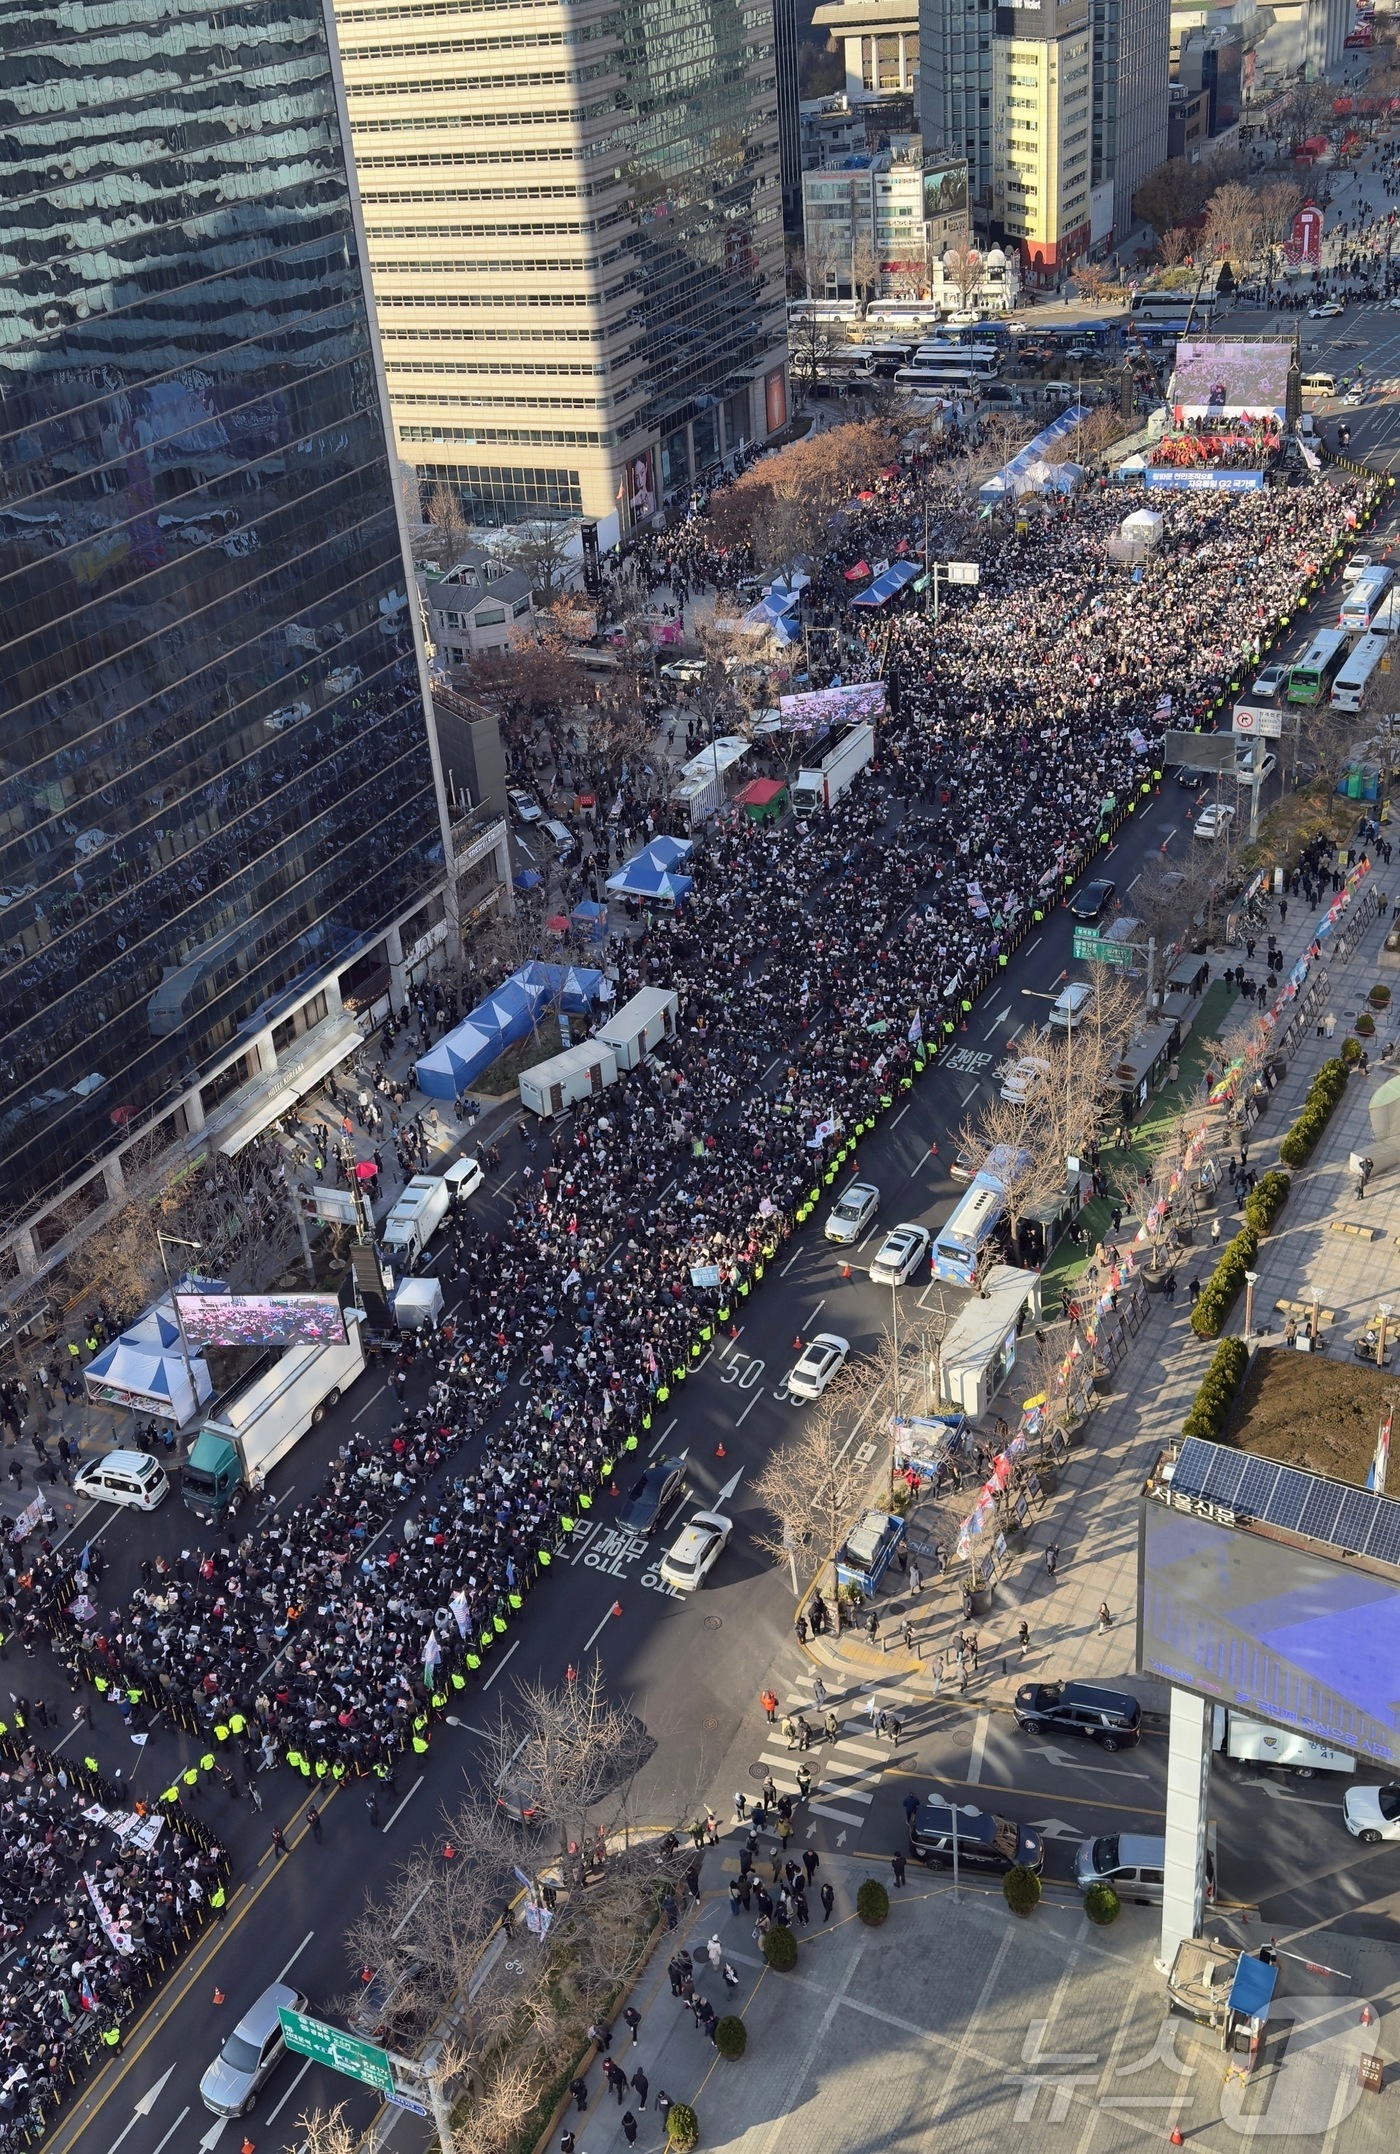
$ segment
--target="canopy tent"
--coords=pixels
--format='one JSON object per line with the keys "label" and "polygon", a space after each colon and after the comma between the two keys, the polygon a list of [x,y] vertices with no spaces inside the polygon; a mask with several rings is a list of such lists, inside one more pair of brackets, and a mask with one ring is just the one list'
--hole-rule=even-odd
{"label": "canopy tent", "polygon": [[212,1395],[213,1386],[206,1361],[192,1355],[188,1370],[172,1306],[166,1304],[157,1306],[95,1356],[83,1373],[88,1399],[93,1402],[155,1416],[182,1427]]}
{"label": "canopy tent", "polygon": [[573,908],[572,917],[576,923],[594,923],[607,920],[607,909],[605,905],[592,900],[584,900]]}
{"label": "canopy tent", "polygon": [[921,572],[918,565],[905,559],[894,563],[875,578],[865,591],[854,597],[851,602],[853,606],[877,608],[883,605],[900,590],[919,578]]}
{"label": "canopy tent", "polygon": [[979,499],[990,501],[1024,490],[1030,480],[1030,467],[1045,460],[1045,452],[1090,417],[1090,408],[1074,403],[1044,428],[979,489]]}
{"label": "canopy tent", "polygon": [[751,821],[760,823],[779,816],[788,804],[788,787],[781,781],[769,778],[755,778],[747,783],[735,796],[735,806],[741,809]]}
{"label": "canopy tent", "polygon": [[689,857],[693,849],[693,841],[664,833],[653,838],[639,857],[647,859],[663,869],[674,868]]}
{"label": "canopy tent", "polygon": [[796,594],[770,594],[761,599],[742,616],[741,627],[749,632],[769,634],[782,644],[796,642],[798,632],[791,615],[798,602]]}
{"label": "canopy tent", "polygon": [[606,937],[608,925],[608,913],[606,905],[590,900],[585,900],[573,908],[571,919],[573,928],[588,940],[601,941]]}
{"label": "canopy tent", "polygon": [[512,977],[532,987],[541,987],[550,1002],[563,1011],[573,1014],[587,1014],[599,1002],[603,976],[600,971],[581,967],[557,965],[531,960]]}
{"label": "canopy tent", "polygon": [[[431,1098],[455,1099],[507,1048],[527,1036],[551,996],[545,987],[524,981],[520,971],[508,979],[414,1065],[418,1088]],[[566,968],[540,967],[542,971],[560,972]]]}
{"label": "canopy tent", "polygon": [[640,855],[608,880],[606,888],[621,895],[676,902],[688,895],[693,885],[693,879],[659,867],[644,854]]}
{"label": "canopy tent", "polygon": [[530,869],[525,869],[517,872],[513,878],[513,884],[516,889],[523,892],[540,886],[542,878],[538,871]]}

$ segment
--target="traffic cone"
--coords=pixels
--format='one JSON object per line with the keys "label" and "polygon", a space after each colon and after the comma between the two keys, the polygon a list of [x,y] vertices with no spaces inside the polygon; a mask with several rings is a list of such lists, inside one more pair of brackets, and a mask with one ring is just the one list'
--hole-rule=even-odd
{"label": "traffic cone", "polygon": [[715,1456],[718,1458],[723,1458],[727,1455],[725,1447],[721,1441],[716,1448]]}
{"label": "traffic cone", "polygon": [[729,1337],[734,1338],[739,1335],[738,1327],[736,1323],[731,1322],[729,1329]]}
{"label": "traffic cone", "polygon": [[363,1984],[367,1984],[371,1982],[373,1978],[373,1970],[367,1966],[362,1966],[360,1973],[360,1978]]}
{"label": "traffic cone", "polygon": [[1179,2126],[1174,2125],[1169,2135],[1169,2143],[1174,2146],[1184,2146],[1184,2138]]}
{"label": "traffic cone", "polygon": [[841,1276],[843,1280],[849,1280],[851,1276],[851,1269],[848,1262],[843,1262]]}
{"label": "traffic cone", "polygon": [[619,1492],[615,1479],[610,1485],[610,1494],[615,1498]]}
{"label": "traffic cone", "polygon": [[444,1844],[443,1855],[444,1860],[449,1861],[455,1859],[456,1851],[455,1847],[450,1841]]}
{"label": "traffic cone", "polygon": [[213,1993],[211,2002],[215,2005],[221,2005],[226,2001],[225,1994],[216,1986]]}
{"label": "traffic cone", "polygon": [[245,2135],[242,2142],[241,2149],[241,2154],[255,2154],[255,2143]]}
{"label": "traffic cone", "polygon": [[568,1664],[566,1668],[566,1682],[571,1683],[576,1680],[576,1671],[573,1664]]}
{"label": "traffic cone", "polygon": [[611,1617],[620,1617],[623,1613],[620,1601],[615,1601],[612,1606],[609,1612]]}
{"label": "traffic cone", "polygon": [[801,1351],[803,1343],[799,1335],[795,1335],[793,1343],[793,1351]]}

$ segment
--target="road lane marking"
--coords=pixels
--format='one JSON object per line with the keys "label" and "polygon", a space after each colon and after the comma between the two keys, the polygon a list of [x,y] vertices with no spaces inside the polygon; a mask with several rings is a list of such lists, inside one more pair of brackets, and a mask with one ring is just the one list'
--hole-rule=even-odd
{"label": "road lane marking", "polygon": [[520,1641],[518,1638],[510,1647],[483,1686],[483,1690],[489,1690],[502,1672],[511,1657],[518,1648]]}
{"label": "road lane marking", "polygon": [[180,2114],[154,2150],[154,2154],[163,2154],[163,2150],[183,2124],[190,2112],[188,2105]]}
{"label": "road lane marking", "polygon": [[409,1790],[403,1797],[381,1830],[382,1834],[387,1834],[398,1816],[423,1783],[423,1777],[421,1774]]}
{"label": "road lane marking", "polygon": [[262,2120],[265,2128],[271,2128],[284,2107],[294,2093],[315,2060],[307,2057],[284,2094],[271,2112]]}
{"label": "road lane marking", "polygon": [[970,1784],[980,1784],[982,1774],[985,1745],[990,1723],[990,1712],[984,1710],[978,1714],[972,1741],[968,1778]]}
{"label": "road lane marking", "polygon": [[764,1387],[760,1387],[755,1393],[744,1410],[737,1418],[734,1424],[736,1428],[741,1426],[758,1401],[764,1394]]}
{"label": "road lane marking", "polygon": [[818,1303],[805,1322],[804,1329],[810,1329],[826,1304],[826,1298],[824,1297]]}
{"label": "road lane marking", "polygon": [[288,1972],[315,1934],[314,1930],[308,1932],[275,1979],[280,1983],[284,1981]]}
{"label": "road lane marking", "polygon": [[586,1643],[582,1653],[586,1654],[593,1646],[612,1616],[613,1608],[621,1604],[614,1602],[610,1606]]}

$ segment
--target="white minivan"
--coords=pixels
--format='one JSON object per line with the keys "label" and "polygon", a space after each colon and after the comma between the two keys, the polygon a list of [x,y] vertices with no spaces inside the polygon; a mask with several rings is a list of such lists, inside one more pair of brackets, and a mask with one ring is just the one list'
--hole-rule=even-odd
{"label": "white minivan", "polygon": [[1086,1013],[1093,999],[1094,989],[1088,982],[1070,982],[1061,992],[1048,1013],[1048,1021],[1050,1025],[1070,1032]]}
{"label": "white minivan", "polygon": [[73,1487],[76,1495],[93,1500],[102,1500],[148,1512],[154,1510],[168,1494],[170,1485],[163,1467],[152,1457],[137,1450],[119,1449],[83,1467],[74,1478]]}

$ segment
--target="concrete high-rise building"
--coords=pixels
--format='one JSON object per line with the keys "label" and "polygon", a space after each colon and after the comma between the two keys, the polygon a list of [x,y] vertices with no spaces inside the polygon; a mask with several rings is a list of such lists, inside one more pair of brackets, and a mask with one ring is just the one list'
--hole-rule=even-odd
{"label": "concrete high-rise building", "polygon": [[919,0],[824,0],[814,10],[813,21],[843,47],[845,73],[844,94],[854,104],[916,92],[920,72]]}
{"label": "concrete high-rise building", "polygon": [[1113,235],[1120,240],[1133,228],[1132,197],[1142,182],[1168,156],[1171,0],[1091,0],[1093,23],[1093,184],[1113,183]]}
{"label": "concrete high-rise building", "polygon": [[993,189],[993,227],[1018,246],[1029,274],[1044,277],[1066,268],[1089,244],[1093,56],[1090,0],[1052,0],[1047,7],[998,8],[994,50],[995,143]]}
{"label": "concrete high-rise building", "polygon": [[992,46],[996,15],[991,0],[919,0],[919,95],[923,141],[929,154],[945,151],[967,158],[974,215],[983,226],[992,207],[993,155],[993,73]]}
{"label": "concrete high-rise building", "polygon": [[800,237],[802,222],[800,102],[799,85],[799,36],[796,0],[773,0],[774,42],[778,118],[780,175],[785,233]]}
{"label": "concrete high-rise building", "polygon": [[398,454],[416,468],[425,492],[440,483],[456,489],[469,522],[496,526],[544,516],[596,518],[607,535],[647,519],[665,496],[786,421],[786,329],[773,6],[718,0],[341,0],[336,10]]}
{"label": "concrete high-rise building", "polygon": [[[122,1199],[134,1168],[237,1148],[359,1043],[349,1004],[405,990],[413,952],[452,932],[461,887],[442,868],[457,853],[430,708],[335,61],[320,0],[284,0],[252,12],[125,0],[119,25],[92,8],[17,16],[7,50],[0,407],[6,481],[0,515],[0,993],[0,1319]],[[474,828],[459,857],[484,885],[509,872],[502,822]]]}

